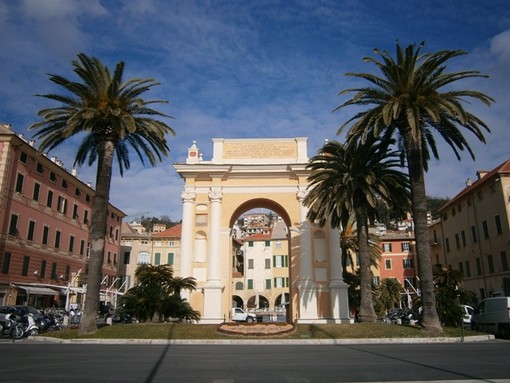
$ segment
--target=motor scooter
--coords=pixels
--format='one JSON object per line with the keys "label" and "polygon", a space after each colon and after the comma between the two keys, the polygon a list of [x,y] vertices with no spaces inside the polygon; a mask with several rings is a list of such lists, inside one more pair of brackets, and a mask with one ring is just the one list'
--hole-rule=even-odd
{"label": "motor scooter", "polygon": [[9,337],[13,339],[21,339],[24,334],[24,330],[20,324],[14,319],[14,313],[7,313],[0,318],[0,336],[5,337]]}
{"label": "motor scooter", "polygon": [[22,317],[21,326],[23,330],[23,336],[34,336],[39,334],[39,326],[37,325],[32,313],[28,313],[28,314]]}

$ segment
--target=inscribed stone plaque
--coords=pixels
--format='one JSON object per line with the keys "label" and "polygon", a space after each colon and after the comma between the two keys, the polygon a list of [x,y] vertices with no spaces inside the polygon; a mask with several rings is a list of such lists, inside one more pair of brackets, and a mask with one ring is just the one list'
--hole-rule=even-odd
{"label": "inscribed stone plaque", "polygon": [[295,141],[280,141],[274,140],[268,141],[263,140],[259,141],[240,141],[230,142],[226,141],[223,146],[223,159],[250,159],[257,158],[261,159],[270,158],[297,158],[297,145]]}

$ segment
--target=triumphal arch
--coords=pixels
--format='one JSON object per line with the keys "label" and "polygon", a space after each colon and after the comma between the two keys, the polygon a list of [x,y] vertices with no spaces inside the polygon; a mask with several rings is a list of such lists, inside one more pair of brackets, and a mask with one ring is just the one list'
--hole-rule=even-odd
{"label": "triumphal arch", "polygon": [[343,282],[338,230],[333,230],[326,226],[322,228],[307,222],[307,209],[302,203],[307,191],[308,170],[307,137],[274,139],[237,139],[213,138],[213,158],[205,161],[195,141],[189,149],[185,163],[174,164],[174,168],[184,181],[181,247],[180,258],[175,268],[176,274],[184,277],[191,276],[196,279],[198,287],[195,291],[183,293],[193,308],[201,312],[201,323],[219,323],[229,319],[232,306],[233,286],[232,282],[233,252],[232,228],[241,214],[255,208],[264,208],[272,210],[285,222],[289,257],[289,286],[288,319],[302,323],[338,323],[350,321],[347,293],[347,285]]}

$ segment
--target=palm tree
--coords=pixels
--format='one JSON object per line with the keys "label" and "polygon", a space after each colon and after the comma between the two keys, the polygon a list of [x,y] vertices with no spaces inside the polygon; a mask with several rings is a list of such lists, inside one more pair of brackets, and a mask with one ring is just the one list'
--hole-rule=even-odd
{"label": "palm tree", "polygon": [[50,151],[75,135],[85,134],[76,154],[75,163],[80,166],[87,162],[90,167],[97,159],[96,188],[92,212],[90,256],[88,260],[88,284],[83,316],[80,327],[81,334],[94,333],[97,329],[96,316],[99,305],[100,286],[104,253],[109,195],[112,175],[113,159],[116,154],[121,177],[124,169],[130,168],[129,148],[133,148],[143,164],[145,157],[153,167],[163,156],[167,156],[169,151],[165,134],[175,134],[172,128],[153,117],[170,117],[151,108],[151,104],[166,102],[158,100],[148,101],[141,98],[142,94],[159,84],[153,80],[135,78],[123,82],[124,62],[118,62],[112,75],[109,69],[96,58],[80,53],[77,60],[71,62],[81,82],[75,82],[54,74],[49,75],[49,80],[66,90],[66,95],[46,94],[39,96],[61,103],[57,107],[40,110],[38,115],[44,119],[29,128],[37,131],[34,137],[42,140],[39,146],[40,151]]}
{"label": "palm tree", "polygon": [[386,278],[381,281],[381,284],[379,290],[379,299],[384,307],[386,313],[391,309],[395,307],[395,305],[399,303],[401,298],[401,294],[404,292],[404,289],[400,283],[396,278]]}
{"label": "palm tree", "polygon": [[483,130],[489,131],[488,127],[478,118],[464,109],[463,102],[472,99],[478,100],[487,105],[492,103],[493,99],[482,93],[470,90],[453,90],[451,85],[462,79],[486,77],[477,71],[445,72],[447,60],[466,54],[461,50],[444,50],[433,53],[421,53],[422,44],[418,47],[410,45],[404,50],[397,41],[396,48],[396,60],[388,52],[375,50],[375,54],[381,56],[381,61],[368,56],[364,61],[375,64],[381,72],[382,76],[365,73],[347,73],[347,75],[367,80],[371,85],[361,88],[352,88],[341,91],[340,95],[354,93],[350,99],[334,110],[353,105],[360,106],[372,106],[368,109],[357,113],[339,128],[338,135],[350,124],[347,140],[360,136],[363,141],[375,137],[382,137],[384,143],[391,137],[396,136],[399,146],[405,154],[412,191],[412,210],[415,226],[416,243],[423,308],[423,326],[430,331],[442,333],[442,328],[436,310],[430,253],[427,228],[427,205],[424,177],[431,151],[437,160],[438,155],[433,132],[438,133],[453,150],[460,161],[459,151],[467,149],[474,159],[473,153],[462,133],[461,127],[472,133],[481,141],[485,142]]}
{"label": "palm tree", "polygon": [[184,290],[194,291],[197,288],[196,279],[192,277],[181,277],[175,276],[177,277],[173,277],[170,283],[169,288],[174,291],[173,292],[174,294],[180,298],[181,291]]}
{"label": "palm tree", "polygon": [[360,320],[375,322],[377,318],[374,309],[372,295],[372,282],[371,261],[368,228],[369,219],[374,219],[377,209],[377,201],[382,200],[399,212],[406,204],[408,197],[408,181],[407,176],[396,169],[400,163],[398,153],[385,149],[381,150],[370,142],[365,144],[360,141],[353,140],[345,146],[336,141],[328,142],[320,149],[319,154],[313,157],[307,166],[312,172],[308,179],[309,183],[308,193],[304,200],[304,204],[309,208],[307,217],[310,222],[317,222],[322,226],[329,220],[332,227],[336,228],[347,222],[350,215],[354,213],[356,218],[357,232],[357,242],[359,251],[360,267],[360,288],[361,292],[360,315]]}
{"label": "palm tree", "polygon": [[164,312],[165,300],[171,295],[171,286],[173,279],[173,270],[171,266],[167,265],[155,265],[145,264],[139,266],[135,272],[135,276],[138,290],[136,292],[139,296],[143,297],[145,308],[150,319],[154,318],[157,314],[161,322]]}

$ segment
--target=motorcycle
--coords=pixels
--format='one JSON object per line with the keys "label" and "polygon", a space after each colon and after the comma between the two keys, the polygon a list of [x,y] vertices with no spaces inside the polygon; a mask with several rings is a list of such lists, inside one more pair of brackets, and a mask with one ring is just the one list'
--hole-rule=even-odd
{"label": "motorcycle", "polygon": [[13,339],[21,339],[25,333],[22,327],[14,318],[14,313],[8,313],[3,316],[3,318],[0,318],[0,336],[4,337],[7,336]]}
{"label": "motorcycle", "polygon": [[21,323],[21,327],[23,330],[23,336],[35,336],[39,334],[39,326],[37,325],[32,313],[30,313],[22,317]]}

